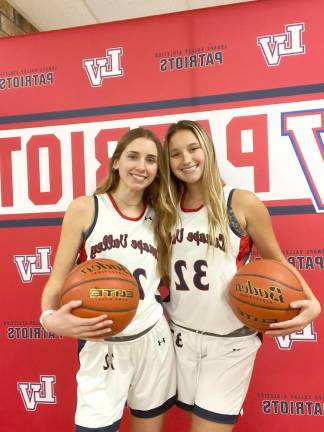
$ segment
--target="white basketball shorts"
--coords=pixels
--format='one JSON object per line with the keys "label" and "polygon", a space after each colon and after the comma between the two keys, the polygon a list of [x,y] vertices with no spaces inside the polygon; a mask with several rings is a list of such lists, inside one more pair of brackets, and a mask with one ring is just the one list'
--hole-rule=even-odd
{"label": "white basketball shorts", "polygon": [[118,430],[126,402],[133,416],[147,418],[154,417],[163,413],[175,402],[176,388],[176,372],[174,352],[170,330],[164,315],[149,332],[137,339],[126,342],[98,342],[86,341],[79,354],[80,368],[77,374],[77,406],[75,418],[76,432],[114,432]]}
{"label": "white basketball shorts", "polygon": [[184,329],[172,323],[171,326],[176,354],[177,370],[177,403],[179,407],[193,412],[198,416],[210,421],[227,424],[234,424],[237,420],[250,383],[256,353],[261,344],[259,337],[255,334],[239,337],[221,337],[209,336]]}

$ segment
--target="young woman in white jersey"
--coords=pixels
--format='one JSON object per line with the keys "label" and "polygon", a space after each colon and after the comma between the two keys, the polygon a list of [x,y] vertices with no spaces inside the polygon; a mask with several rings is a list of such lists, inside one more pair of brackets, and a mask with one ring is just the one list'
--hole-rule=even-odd
{"label": "young woman in white jersey", "polygon": [[[126,400],[132,416],[131,428],[132,432],[161,432],[163,425],[163,414],[174,402],[176,389],[173,345],[169,327],[163,315],[162,305],[156,299],[161,273],[161,262],[157,259],[162,228],[158,215],[163,213],[163,198],[165,194],[165,172],[162,168],[163,160],[161,142],[151,131],[141,128],[128,131],[120,140],[110,162],[109,175],[93,196],[79,197],[71,203],[64,217],[61,235],[52,273],[43,291],[41,323],[49,331],[57,335],[78,338],[80,367],[77,377],[78,387],[76,417],[76,432],[114,432],[118,430]],[[88,319],[75,317],[71,312],[73,308],[79,306],[81,302],[73,301],[64,306],[60,306],[59,293],[66,275],[76,263],[91,258],[111,258],[125,265],[136,277],[140,290],[140,303],[134,318],[124,331],[113,337],[107,337],[112,321],[102,317]],[[148,247],[138,248],[139,242],[146,243]]]}
{"label": "young woman in white jersey", "polygon": [[[164,149],[166,162],[169,166],[169,180],[172,212],[164,215],[163,225],[172,227],[171,234],[172,246],[170,266],[170,301],[167,306],[171,321],[177,360],[177,380],[178,406],[192,412],[190,432],[228,432],[232,430],[240,412],[249,385],[255,356],[261,342],[255,332],[243,326],[230,309],[226,297],[226,287],[238,268],[248,260],[253,242],[262,257],[278,260],[288,266],[297,274],[284,258],[274,234],[267,209],[253,193],[223,185],[217,165],[213,143],[201,125],[192,121],[184,120],[170,126],[166,135]],[[308,300],[293,302],[292,307],[301,308],[299,315],[290,321],[272,325],[273,330],[266,332],[272,335],[285,335],[302,329],[320,313],[320,305],[304,280],[300,276]],[[170,239],[165,237],[164,264],[168,263],[167,243]]]}

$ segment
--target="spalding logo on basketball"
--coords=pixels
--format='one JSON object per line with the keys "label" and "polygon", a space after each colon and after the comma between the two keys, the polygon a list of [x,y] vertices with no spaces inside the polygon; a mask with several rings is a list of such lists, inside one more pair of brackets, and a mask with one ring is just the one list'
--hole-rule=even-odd
{"label": "spalding logo on basketball", "polygon": [[235,315],[242,323],[251,328],[260,331],[264,331],[268,330],[271,323],[275,323],[291,319],[299,313],[299,309],[293,309],[289,306],[292,301],[305,299],[305,295],[299,280],[293,272],[283,264],[274,260],[266,259],[262,259],[251,262],[240,268],[231,281],[229,285],[229,302]]}
{"label": "spalding logo on basketball", "polygon": [[72,300],[82,300],[82,305],[72,310],[74,315],[84,318],[89,318],[101,315],[106,314],[108,319],[113,320],[112,330],[107,336],[112,336],[121,331],[128,325],[135,315],[139,301],[139,292],[137,283],[133,275],[125,266],[120,263],[110,259],[92,259],[84,262],[73,269],[66,277],[61,292],[61,303],[65,304]]}

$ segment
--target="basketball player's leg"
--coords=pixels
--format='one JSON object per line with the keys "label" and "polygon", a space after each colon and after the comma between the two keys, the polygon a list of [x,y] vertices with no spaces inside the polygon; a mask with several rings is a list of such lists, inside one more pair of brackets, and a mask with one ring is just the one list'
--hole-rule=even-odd
{"label": "basketball player's leg", "polygon": [[204,350],[201,360],[198,383],[193,411],[191,432],[231,432],[240,415],[241,409],[247,392],[251,377],[256,353],[261,343],[259,338],[255,335],[235,338],[218,338],[205,336],[203,344]]}
{"label": "basketball player's leg", "polygon": [[133,361],[137,365],[135,374],[132,380],[127,401],[132,416],[131,427],[132,432],[161,432],[163,427],[164,414],[175,402],[176,396],[176,373],[174,352],[171,333],[168,324],[163,316],[152,330],[143,337],[132,351]]}
{"label": "basketball player's leg", "polygon": [[140,418],[132,415],[131,418],[131,429],[130,427],[131,432],[162,432],[163,428],[164,420],[164,414],[162,414],[152,418]]}
{"label": "basketball player's leg", "polygon": [[235,419],[230,419],[234,424],[223,424],[214,422],[198,416],[193,411],[198,408],[195,405],[196,396],[199,384],[199,378],[201,371],[201,366],[199,358],[203,353],[198,354],[197,349],[199,348],[203,349],[203,342],[204,336],[181,328],[175,325],[171,325],[176,353],[177,365],[177,381],[178,399],[177,406],[187,412],[190,417],[190,423],[191,425],[190,432],[231,432],[234,426]]}
{"label": "basketball player's leg", "polygon": [[179,408],[187,412],[191,416],[194,407],[199,375],[199,357],[197,354],[197,348],[200,344],[202,334],[200,335],[182,328],[176,325],[171,323],[170,327],[172,332],[176,359],[177,381],[177,404]]}
{"label": "basketball player's leg", "polygon": [[236,424],[226,424],[218,423],[210,421],[207,420],[197,416],[198,415],[193,414],[192,417],[190,432],[231,432]]}
{"label": "basketball player's leg", "polygon": [[[77,376],[78,387],[77,392],[77,406],[75,418],[75,432],[84,432],[88,430],[92,432],[107,430],[114,432],[118,431],[127,398],[128,390],[133,372],[131,363],[127,361],[127,355],[124,355],[121,348],[117,347],[113,344],[105,342],[80,341],[79,359],[80,363],[80,367]],[[110,391],[113,387],[114,391]]]}

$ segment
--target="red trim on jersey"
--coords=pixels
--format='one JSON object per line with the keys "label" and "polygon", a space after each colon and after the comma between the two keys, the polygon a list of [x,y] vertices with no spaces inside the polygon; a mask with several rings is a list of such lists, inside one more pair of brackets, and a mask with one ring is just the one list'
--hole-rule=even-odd
{"label": "red trim on jersey", "polygon": [[252,246],[252,240],[249,236],[245,236],[240,239],[239,251],[236,259],[236,263],[237,269],[238,269],[244,265],[246,260],[250,254]]}
{"label": "red trim on jersey", "polygon": [[78,257],[77,262],[77,264],[80,264],[86,261],[87,261],[88,258],[85,247],[85,240],[83,240],[83,241],[80,248]]}
{"label": "red trim on jersey", "polygon": [[183,204],[185,195],[185,192],[183,192],[180,199],[180,209],[184,212],[194,212],[198,211],[204,207],[204,205],[202,205],[197,208],[192,209],[186,208],[185,208]]}
{"label": "red trim on jersey", "polygon": [[110,193],[106,193],[109,198],[113,206],[118,213],[121,217],[127,220],[133,221],[137,221],[141,219],[143,217],[147,207],[145,204],[143,210],[139,216],[134,218],[126,216],[126,215],[122,213],[120,209],[118,207],[113,197]]}

